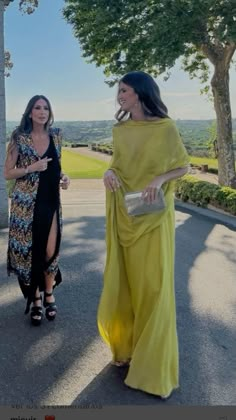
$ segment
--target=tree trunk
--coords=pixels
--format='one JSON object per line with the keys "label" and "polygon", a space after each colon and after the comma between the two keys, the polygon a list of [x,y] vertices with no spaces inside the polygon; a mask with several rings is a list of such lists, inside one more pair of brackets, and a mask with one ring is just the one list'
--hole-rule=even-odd
{"label": "tree trunk", "polygon": [[220,185],[236,188],[235,163],[232,132],[232,122],[229,87],[229,70],[223,61],[215,64],[215,71],[211,83],[214,99],[214,103],[217,119],[217,135],[218,157],[218,180]]}
{"label": "tree trunk", "polygon": [[8,227],[8,198],[6,186],[6,182],[3,175],[3,171],[6,153],[6,126],[5,103],[5,83],[4,76],[5,66],[4,43],[4,1],[0,0],[0,229]]}

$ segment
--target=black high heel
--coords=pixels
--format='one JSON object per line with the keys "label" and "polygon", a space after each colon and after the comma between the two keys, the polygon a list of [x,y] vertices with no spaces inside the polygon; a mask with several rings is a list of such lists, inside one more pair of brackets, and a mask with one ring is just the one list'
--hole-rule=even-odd
{"label": "black high heel", "polygon": [[[31,315],[30,313],[31,318],[31,322],[34,326],[38,326],[40,325],[42,320],[43,314],[42,306],[37,306],[34,304],[31,309]],[[39,297],[35,297],[34,299],[34,303],[39,300],[42,300],[41,294]],[[38,318],[35,318],[36,317]]]}
{"label": "black high heel", "polygon": [[[48,302],[47,303],[46,298],[51,296],[54,294],[51,292],[46,292],[45,290],[44,294],[44,298],[43,305],[46,309],[45,312],[46,317],[49,321],[53,321],[55,319],[57,311],[57,307],[55,303],[56,302]],[[55,312],[54,313],[52,316],[51,312]]]}

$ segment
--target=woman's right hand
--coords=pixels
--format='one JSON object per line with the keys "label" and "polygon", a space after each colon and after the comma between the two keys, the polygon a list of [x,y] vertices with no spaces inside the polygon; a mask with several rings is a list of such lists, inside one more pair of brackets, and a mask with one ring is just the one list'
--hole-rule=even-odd
{"label": "woman's right hand", "polygon": [[121,185],[118,178],[117,177],[113,171],[109,169],[104,174],[103,180],[105,187],[109,190],[113,192],[117,190]]}
{"label": "woman's right hand", "polygon": [[29,166],[29,171],[30,173],[38,171],[39,172],[41,172],[47,170],[48,164],[48,162],[52,161],[52,158],[48,158],[46,157],[42,159],[40,159],[34,163]]}

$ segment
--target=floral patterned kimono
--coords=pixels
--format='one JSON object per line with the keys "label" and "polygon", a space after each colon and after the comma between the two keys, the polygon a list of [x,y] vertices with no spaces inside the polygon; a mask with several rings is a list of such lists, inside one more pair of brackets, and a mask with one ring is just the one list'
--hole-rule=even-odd
{"label": "floral patterned kimono", "polygon": [[174,214],[174,182],[170,181],[163,185],[167,208],[159,213],[137,216],[128,216],[124,204],[124,192],[143,190],[156,176],[187,165],[189,161],[186,151],[173,120],[165,118],[157,121],[139,121],[129,120],[116,124],[113,129],[114,154],[110,167],[116,174],[122,185],[116,192],[107,191],[106,210],[107,223],[106,230],[107,257],[104,275],[104,283],[98,310],[98,326],[101,336],[110,347],[115,361],[131,360],[125,384],[133,388],[142,390],[155,395],[168,395],[173,389],[178,387],[178,341],[177,337],[174,280],[175,221]]}
{"label": "floral patterned kimono", "polygon": [[[52,161],[48,165],[48,169],[43,172],[36,172],[30,173],[16,180],[11,198],[9,237],[7,260],[8,275],[12,272],[17,275],[20,287],[25,298],[27,298],[27,305],[25,313],[28,313],[30,304],[34,297],[37,286],[42,292],[45,288],[44,272],[55,274],[55,286],[61,282],[61,275],[58,265],[58,256],[61,238],[62,222],[62,217],[59,186],[61,167],[60,163],[62,138],[59,129],[54,128],[50,128],[49,133],[50,140],[48,149],[43,156],[39,156],[34,147],[32,138],[30,134],[19,134],[16,140],[18,151],[17,167],[25,167],[44,157],[51,157]],[[55,253],[50,261],[46,262],[46,248],[53,217],[55,211],[57,218],[57,237]]]}

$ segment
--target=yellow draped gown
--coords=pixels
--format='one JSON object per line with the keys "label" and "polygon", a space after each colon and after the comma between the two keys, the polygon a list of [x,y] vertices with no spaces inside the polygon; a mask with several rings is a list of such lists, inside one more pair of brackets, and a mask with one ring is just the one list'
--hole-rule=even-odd
{"label": "yellow draped gown", "polygon": [[177,168],[188,165],[189,159],[173,119],[165,118],[157,121],[136,121],[130,120],[116,124],[113,128],[113,138],[114,152],[110,168],[115,172],[122,185],[116,192],[107,191],[106,200],[106,236],[107,254],[103,288],[98,309],[98,326],[101,336],[110,347],[113,355],[113,360],[125,360],[132,358],[125,382],[129,387],[157,395],[166,395],[179,386],[178,358],[178,342],[176,326],[176,317],[174,279],[175,222],[174,213],[174,181],[163,184],[167,208],[160,213],[138,216],[128,216],[124,206],[124,192],[142,190],[157,176]]}

